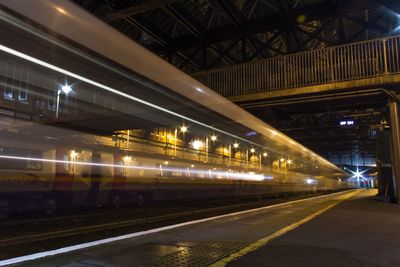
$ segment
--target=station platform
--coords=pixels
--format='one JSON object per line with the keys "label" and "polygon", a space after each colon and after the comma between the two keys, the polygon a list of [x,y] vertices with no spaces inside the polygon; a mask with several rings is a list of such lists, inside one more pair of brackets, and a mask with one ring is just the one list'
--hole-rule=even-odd
{"label": "station platform", "polygon": [[254,210],[226,215],[169,227],[160,228],[130,236],[121,237],[118,241],[103,242],[103,244],[75,250],[65,253],[69,249],[59,250],[57,255],[17,264],[19,266],[61,266],[65,267],[114,266],[278,266],[400,266],[400,255],[398,245],[400,238],[400,206],[377,201],[375,198],[376,190],[352,190],[343,192],[280,204]]}

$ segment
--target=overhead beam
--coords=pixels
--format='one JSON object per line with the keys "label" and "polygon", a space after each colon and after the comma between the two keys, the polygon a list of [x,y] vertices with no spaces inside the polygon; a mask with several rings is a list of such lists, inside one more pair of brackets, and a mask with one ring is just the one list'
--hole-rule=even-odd
{"label": "overhead beam", "polygon": [[297,29],[295,30],[300,29],[302,30],[300,32],[308,36],[307,39],[304,40],[302,44],[300,44],[296,50],[298,51],[302,51],[311,41],[316,39],[320,41],[321,41],[319,37],[322,32],[332,23],[334,22],[335,18],[330,18],[319,27],[321,28],[317,28],[315,31],[311,32],[307,32],[302,29],[299,26],[295,28]]}
{"label": "overhead beam", "polygon": [[384,27],[376,23],[371,23],[354,16],[350,14],[345,15],[345,16],[347,19],[364,26],[366,26],[370,28],[374,29],[378,31],[382,34],[386,34],[388,30]]}
{"label": "overhead beam", "polygon": [[248,37],[254,34],[282,29],[290,29],[297,24],[297,20],[298,16],[303,15],[306,19],[305,23],[308,21],[319,20],[323,20],[330,17],[335,17],[339,14],[345,14],[362,9],[375,7],[379,5],[373,4],[369,1],[364,1],[357,5],[343,5],[342,2],[323,1],[304,6],[295,10],[284,16],[280,13],[270,14],[267,16],[247,21],[238,29],[237,26],[233,25],[224,26],[210,30],[207,34],[200,37],[194,36],[193,35],[180,37],[172,39],[167,48],[165,48],[155,45],[151,49],[159,53],[163,53],[165,49],[174,50],[186,49],[196,47],[200,44],[210,44],[233,39],[240,40]]}
{"label": "overhead beam", "polygon": [[400,14],[400,8],[399,1],[397,0],[374,0],[378,3],[395,12],[398,14]]}
{"label": "overhead beam", "polygon": [[[320,32],[321,31],[314,32],[309,32],[305,30],[298,27],[297,26],[296,31],[297,31],[306,35],[312,40],[313,39],[315,39],[326,44],[331,45],[336,45],[336,43],[327,39],[326,39],[319,34]],[[310,42],[309,41],[308,39],[306,43]],[[320,30],[322,31],[323,29]]]}
{"label": "overhead beam", "polygon": [[[124,18],[125,21],[129,23],[136,28],[152,37],[157,43],[163,46],[167,45],[169,40],[167,36],[160,31],[157,27],[151,24],[139,15],[134,18],[130,17],[128,17]],[[186,62],[188,60],[187,56],[182,53],[179,51],[172,51],[175,53]],[[194,62],[190,60],[187,63],[199,70],[202,68]],[[172,56],[171,54],[168,55]]]}
{"label": "overhead beam", "polygon": [[175,2],[179,0],[143,0],[130,6],[124,9],[113,12],[102,17],[103,21],[110,22],[121,19],[131,16],[146,12]]}
{"label": "overhead beam", "polygon": [[367,22],[357,31],[351,36],[349,37],[348,41],[351,42],[355,40],[369,28],[373,25],[376,24],[377,21],[383,17],[385,13],[384,10],[381,10],[376,16],[375,18]]}
{"label": "overhead beam", "polygon": [[[202,39],[205,34],[206,30],[202,26],[197,24],[187,13],[184,9],[177,5],[173,6],[169,5],[163,8],[166,13],[170,16],[176,21],[182,25],[192,34],[194,38]],[[220,52],[218,48],[215,44],[205,44],[209,46],[210,50],[217,54],[217,56],[221,56],[229,64],[234,64],[234,60],[228,56]],[[175,51],[175,49],[170,50],[168,45],[169,51]],[[202,46],[199,42],[197,46]],[[154,51],[152,47],[150,49]],[[181,48],[184,49],[186,48]]]}
{"label": "overhead beam", "polygon": [[208,0],[208,1],[214,8],[216,10],[226,15],[227,17],[238,29],[244,24],[245,20],[242,15],[237,9],[231,1],[221,0]]}
{"label": "overhead beam", "polygon": [[260,54],[267,48],[271,49],[280,54],[282,54],[282,51],[277,50],[271,46],[272,42],[276,40],[283,32],[284,31],[280,30],[275,33],[263,44],[252,54],[254,55],[251,55],[250,60],[254,59],[256,57]]}
{"label": "overhead beam", "polygon": [[[217,0],[208,0],[208,1],[212,7],[213,6],[216,11],[223,14],[232,22],[235,27],[239,30],[242,28],[246,21],[245,17],[243,15],[231,1]],[[258,50],[258,46],[257,48],[252,42],[247,42],[246,38],[242,38],[242,57],[241,61],[244,62],[248,60],[248,58],[246,55],[246,48],[248,47],[253,53]]]}

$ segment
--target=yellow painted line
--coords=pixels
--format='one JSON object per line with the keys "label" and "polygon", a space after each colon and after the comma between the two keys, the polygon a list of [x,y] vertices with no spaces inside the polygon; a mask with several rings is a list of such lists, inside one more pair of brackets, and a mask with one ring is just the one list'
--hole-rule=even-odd
{"label": "yellow painted line", "polygon": [[272,240],[290,231],[295,229],[305,223],[311,220],[330,209],[344,201],[359,193],[362,190],[358,190],[339,196],[336,202],[329,205],[300,220],[269,235],[250,244],[231,254],[226,257],[219,260],[208,266],[211,267],[221,267],[225,266],[229,263],[234,261],[245,255],[258,249],[264,246]]}

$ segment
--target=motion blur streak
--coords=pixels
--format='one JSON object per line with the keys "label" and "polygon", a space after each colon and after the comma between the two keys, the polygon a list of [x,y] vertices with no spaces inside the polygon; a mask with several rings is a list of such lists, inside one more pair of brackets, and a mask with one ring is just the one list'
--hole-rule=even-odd
{"label": "motion blur streak", "polygon": [[205,127],[210,129],[227,135],[246,142],[250,144],[253,144],[264,149],[272,150],[271,149],[243,138],[224,131],[185,116],[151,103],[117,90],[105,85],[84,77],[69,71],[53,65],[43,61],[20,52],[0,44],[0,51],[2,51],[18,57],[36,64],[60,73],[64,74],[92,85],[115,94],[126,98],[140,103],[149,106],[153,108],[194,123]]}
{"label": "motion blur streak", "polygon": [[[0,159],[26,160],[33,161],[41,162],[65,164],[71,164],[91,166],[109,167],[120,168],[147,170],[157,171],[160,169],[156,167],[133,166],[131,165],[122,165],[102,163],[97,163],[66,160],[60,160],[46,159],[26,157],[11,156],[5,155],[0,155]],[[274,179],[270,176],[265,176],[261,174],[250,173],[246,174],[247,173],[227,172],[214,171],[211,173],[230,179],[246,180],[253,181],[261,181],[267,179],[267,180]],[[168,168],[162,167],[164,171],[168,171],[186,173],[189,169],[175,168],[168,167]],[[206,176],[210,175],[208,170],[190,169],[190,173],[200,174]]]}

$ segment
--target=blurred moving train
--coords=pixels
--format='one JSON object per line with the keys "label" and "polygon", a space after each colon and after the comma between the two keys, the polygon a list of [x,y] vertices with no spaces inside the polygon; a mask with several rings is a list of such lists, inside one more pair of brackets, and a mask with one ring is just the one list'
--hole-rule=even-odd
{"label": "blurred moving train", "polygon": [[134,202],[140,205],[144,202],[183,199],[195,199],[254,195],[258,196],[286,192],[339,189],[349,187],[344,180],[346,174],[339,168],[220,96],[68,1],[51,0],[0,0],[0,171],[0,211],[23,211],[31,209],[43,209],[50,211],[60,207],[107,205],[117,206],[127,202]]}

